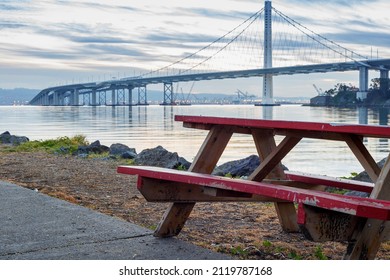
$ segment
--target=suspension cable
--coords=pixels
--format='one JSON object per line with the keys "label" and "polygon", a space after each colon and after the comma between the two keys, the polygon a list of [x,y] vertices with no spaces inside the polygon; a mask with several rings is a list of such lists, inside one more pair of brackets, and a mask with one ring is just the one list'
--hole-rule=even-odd
{"label": "suspension cable", "polygon": [[[366,57],[348,49],[331,40],[330,40],[323,36],[315,32],[304,26],[298,22],[286,15],[274,8],[272,8],[275,12],[290,24],[303,33],[307,36],[309,37],[323,46],[335,52],[344,57],[352,60],[356,62],[357,60],[353,58],[353,54],[359,57],[364,59],[368,59],[368,57]],[[352,54],[352,56],[349,56],[339,51],[332,48],[326,44],[325,44],[313,36],[314,35],[310,35],[313,34],[316,36],[348,52]],[[302,28],[308,31],[308,32],[305,31],[301,29]],[[311,34],[309,34],[308,33],[309,31]]]}
{"label": "suspension cable", "polygon": [[[210,47],[225,38],[232,33],[248,22],[252,19],[252,20],[247,27],[236,36],[226,45],[214,55],[215,55],[232,43],[235,40],[259,17],[264,10],[264,8],[263,8],[252,15],[240,24],[233,29],[209,44],[203,47],[197,51],[170,64],[156,70],[150,71],[146,73],[139,76],[141,78],[145,76],[154,74],[169,68],[184,61],[185,60],[190,58],[196,55],[202,51]],[[207,58],[203,61],[199,63],[195,66],[190,68],[190,69],[185,70],[185,72],[190,70],[209,60],[209,59],[213,57],[213,56]]]}

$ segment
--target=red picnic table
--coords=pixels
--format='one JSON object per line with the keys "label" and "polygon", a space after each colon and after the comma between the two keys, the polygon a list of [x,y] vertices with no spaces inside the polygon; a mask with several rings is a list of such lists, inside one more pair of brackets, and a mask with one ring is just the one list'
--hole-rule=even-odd
{"label": "red picnic table", "polygon": [[[284,231],[289,232],[301,231],[310,239],[316,241],[350,241],[344,259],[371,259],[375,257],[381,243],[390,239],[390,163],[388,158],[381,170],[363,143],[363,138],[390,138],[390,127],[385,126],[340,124],[305,122],[195,116],[175,116],[175,120],[183,122],[184,127],[210,130],[188,171],[184,171],[144,166],[118,166],[118,173],[138,175],[137,187],[148,201],[161,202],[172,202],[155,232],[156,237],[169,237],[179,234],[191,212],[196,202],[247,201],[274,202],[279,221]],[[281,160],[304,138],[311,138],[345,142],[359,161],[374,183],[369,183],[322,176],[295,173],[282,170]],[[248,179],[234,179],[211,175],[228,143],[234,133],[247,134],[252,135],[261,163]],[[370,193],[368,198],[349,196],[327,192],[327,186]],[[274,136],[285,136],[277,145]]]}

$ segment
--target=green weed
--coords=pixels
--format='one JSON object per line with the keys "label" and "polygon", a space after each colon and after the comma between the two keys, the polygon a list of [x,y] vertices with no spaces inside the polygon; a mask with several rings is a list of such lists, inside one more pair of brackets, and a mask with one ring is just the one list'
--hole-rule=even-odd
{"label": "green weed", "polygon": [[321,246],[320,245],[316,247],[314,255],[317,259],[322,260],[326,260],[328,259],[324,253]]}
{"label": "green weed", "polygon": [[230,248],[230,253],[233,255],[241,256],[242,257],[248,255],[248,252],[245,250],[240,246],[238,246]]}
{"label": "green weed", "polygon": [[183,165],[181,164],[177,166],[176,169],[182,171],[187,171],[187,168]]}
{"label": "green weed", "polygon": [[288,255],[289,258],[295,260],[301,260],[303,259],[301,255],[299,255],[296,251],[292,250]]}
{"label": "green weed", "polygon": [[88,158],[91,159],[100,159],[109,158],[110,156],[109,152],[104,152],[102,153],[92,153],[88,154]]}
{"label": "green weed", "polygon": [[272,246],[272,242],[271,242],[268,240],[264,240],[262,243],[263,246],[267,248],[270,248]]}
{"label": "green weed", "polygon": [[80,145],[88,145],[88,143],[85,136],[81,135],[77,135],[70,138],[68,137],[61,137],[56,139],[42,140],[38,140],[26,142],[21,144],[17,146],[10,147],[5,149],[6,152],[30,152],[45,151],[50,153],[71,154],[76,151]]}

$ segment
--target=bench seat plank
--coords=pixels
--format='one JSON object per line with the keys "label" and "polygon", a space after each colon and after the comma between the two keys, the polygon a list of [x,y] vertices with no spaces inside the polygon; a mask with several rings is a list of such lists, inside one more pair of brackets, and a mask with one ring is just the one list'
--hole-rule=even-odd
{"label": "bench seat plank", "polygon": [[330,187],[334,187],[342,189],[351,190],[368,193],[371,193],[374,187],[373,183],[359,181],[346,179],[333,178],[333,177],[317,175],[302,173],[287,171],[285,171],[287,178],[293,181],[311,184],[314,185],[322,185]]}
{"label": "bench seat plank", "polygon": [[352,197],[312,190],[302,189],[297,188],[238,179],[233,179],[211,175],[153,167],[143,166],[118,166],[118,173],[133,175],[138,175],[138,188],[142,188],[142,178],[151,178],[169,182],[173,182],[210,187],[218,189],[223,189],[252,194],[274,198],[312,206],[361,217],[383,220],[390,220],[390,201],[372,199],[368,198]]}

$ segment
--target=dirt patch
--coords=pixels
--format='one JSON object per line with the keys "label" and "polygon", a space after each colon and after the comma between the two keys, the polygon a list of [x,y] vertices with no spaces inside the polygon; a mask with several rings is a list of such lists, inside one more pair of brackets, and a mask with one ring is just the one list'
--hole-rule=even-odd
{"label": "dirt patch", "polygon": [[[0,152],[0,180],[8,181],[32,189],[36,189],[40,192],[117,217],[136,224],[153,229],[158,223],[169,204],[150,203],[145,200],[136,188],[135,177],[116,173],[118,162],[113,160],[91,159],[83,159],[71,156],[61,156],[44,153],[4,153]],[[283,232],[280,227],[273,205],[269,203],[197,203],[179,238],[212,250],[233,255],[238,258],[249,259],[319,259],[323,258],[334,259],[341,259],[346,249],[346,243],[334,242],[317,243],[306,240],[303,235],[298,233],[290,234]],[[383,243],[377,257],[381,259],[390,259],[390,243]]]}

